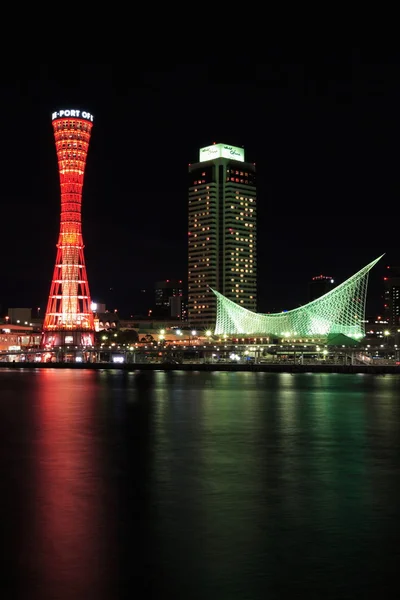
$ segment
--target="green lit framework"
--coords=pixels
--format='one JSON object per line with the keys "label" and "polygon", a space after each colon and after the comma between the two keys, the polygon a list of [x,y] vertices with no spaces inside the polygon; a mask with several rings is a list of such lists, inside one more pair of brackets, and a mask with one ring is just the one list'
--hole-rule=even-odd
{"label": "green lit framework", "polygon": [[292,337],[326,336],[330,334],[343,334],[354,339],[362,338],[365,334],[364,322],[365,316],[365,307],[369,272],[376,263],[381,259],[383,255],[370,263],[340,285],[319,298],[303,306],[286,312],[269,314],[254,313],[240,306],[213,289],[217,299],[217,314],[215,334],[240,335],[252,335]]}

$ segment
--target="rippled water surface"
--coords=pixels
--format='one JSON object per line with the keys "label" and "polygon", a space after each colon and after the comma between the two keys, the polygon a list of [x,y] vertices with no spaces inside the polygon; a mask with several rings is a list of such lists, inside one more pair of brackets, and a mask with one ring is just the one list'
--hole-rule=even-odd
{"label": "rippled water surface", "polygon": [[287,598],[392,598],[398,595],[400,527],[400,377],[394,376],[315,374],[154,372],[126,374],[114,371],[47,370],[0,371],[0,505],[2,556],[0,568],[1,598],[34,600],[97,600],[126,598],[240,600]]}

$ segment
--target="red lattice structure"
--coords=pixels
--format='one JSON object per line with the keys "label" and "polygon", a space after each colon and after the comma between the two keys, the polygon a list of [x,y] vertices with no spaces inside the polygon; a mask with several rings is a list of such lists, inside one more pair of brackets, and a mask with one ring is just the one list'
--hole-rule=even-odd
{"label": "red lattice structure", "polygon": [[84,256],[84,248],[81,224],[81,207],[84,176],[87,155],[93,123],[93,116],[89,113],[78,110],[61,110],[52,114],[52,118],[58,162],[61,191],[61,208],[60,231],[57,246],[56,262],[43,326],[42,347],[50,349],[58,347],[87,348],[94,345],[94,321]]}

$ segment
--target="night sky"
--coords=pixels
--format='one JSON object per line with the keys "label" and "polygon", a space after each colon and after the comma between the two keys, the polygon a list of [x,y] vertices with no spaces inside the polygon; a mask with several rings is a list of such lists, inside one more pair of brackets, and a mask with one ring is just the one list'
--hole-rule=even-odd
{"label": "night sky", "polygon": [[9,306],[39,306],[45,310],[55,259],[59,226],[60,198],[57,164],[50,112],[62,108],[79,108],[95,115],[83,196],[83,232],[91,296],[126,316],[143,311],[141,289],[151,289],[156,280],[187,277],[187,166],[198,159],[198,149],[215,141],[245,147],[246,159],[258,165],[258,258],[259,310],[263,312],[293,308],[307,301],[309,278],[322,273],[343,281],[377,256],[387,252],[370,276],[369,310],[380,307],[381,281],[385,264],[400,264],[398,233],[399,174],[398,155],[400,90],[398,60],[385,58],[380,62],[357,50],[346,54],[304,55],[272,51],[266,54],[267,63],[160,64],[136,65],[88,64],[65,70],[50,64],[24,65],[4,73],[1,85],[2,172],[1,201],[1,271],[0,302],[3,311]]}

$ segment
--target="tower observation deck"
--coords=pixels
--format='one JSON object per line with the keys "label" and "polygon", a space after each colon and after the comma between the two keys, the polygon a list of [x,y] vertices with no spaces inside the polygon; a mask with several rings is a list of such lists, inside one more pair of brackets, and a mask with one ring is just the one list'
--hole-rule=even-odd
{"label": "tower observation deck", "polygon": [[84,256],[84,248],[81,223],[81,214],[82,192],[86,161],[93,123],[93,115],[87,112],[78,110],[60,110],[52,114],[52,119],[58,162],[61,192],[61,208],[60,229],[57,247],[56,260],[43,327],[42,348],[70,347],[86,348],[94,345],[94,321]]}

